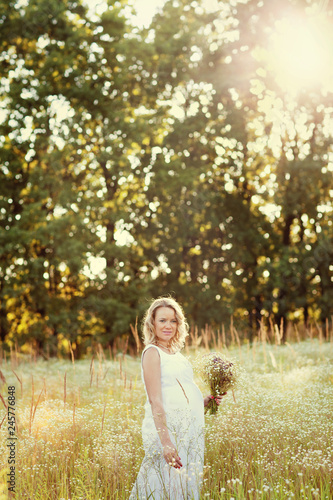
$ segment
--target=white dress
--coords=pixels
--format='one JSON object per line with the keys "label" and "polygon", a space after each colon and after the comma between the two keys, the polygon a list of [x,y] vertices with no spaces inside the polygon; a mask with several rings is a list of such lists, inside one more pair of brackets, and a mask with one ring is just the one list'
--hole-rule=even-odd
{"label": "white dress", "polygon": [[147,400],[145,404],[145,415],[142,426],[142,433],[145,456],[128,500],[199,500],[202,481],[204,458],[204,404],[201,392],[193,380],[193,371],[190,363],[179,351],[175,354],[168,354],[157,346],[149,344],[143,351],[141,359],[141,377],[145,386],[142,364],[143,355],[146,350],[153,347],[159,351],[161,364],[161,381],[163,404],[166,415],[166,420],[170,438],[176,448],[181,459],[182,467],[177,469],[168,465],[163,455],[163,449],[155,425],[147,393]]}

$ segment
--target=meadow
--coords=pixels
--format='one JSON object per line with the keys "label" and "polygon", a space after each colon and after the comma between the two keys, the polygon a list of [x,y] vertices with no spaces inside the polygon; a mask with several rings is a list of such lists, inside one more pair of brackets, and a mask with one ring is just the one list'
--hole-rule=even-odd
{"label": "meadow", "polygon": [[[141,438],[141,427],[145,395],[140,373],[140,355],[106,352],[99,345],[89,359],[45,359],[16,352],[9,356],[1,355],[1,401],[0,457],[1,473],[0,500],[10,498],[38,500],[92,500],[127,499],[144,455]],[[219,350],[240,363],[244,373],[241,386],[225,397],[217,415],[206,415],[205,463],[201,499],[257,500],[304,499],[332,500],[333,494],[333,341],[321,336],[291,342],[284,345],[262,338],[252,344],[235,342],[227,346],[221,342],[210,350]],[[9,386],[15,386],[17,427],[16,432],[16,494],[9,497],[7,492],[8,426],[6,406]],[[207,342],[193,342],[185,347],[182,353],[193,362],[197,355],[204,354],[209,346]],[[210,393],[197,376],[196,381],[204,396]]]}

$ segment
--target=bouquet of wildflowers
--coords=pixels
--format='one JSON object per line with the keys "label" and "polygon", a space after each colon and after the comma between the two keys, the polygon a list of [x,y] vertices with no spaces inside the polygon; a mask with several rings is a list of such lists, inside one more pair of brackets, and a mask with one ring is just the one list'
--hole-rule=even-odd
{"label": "bouquet of wildflowers", "polygon": [[213,397],[205,407],[205,412],[210,411],[211,414],[216,414],[218,407],[215,398],[217,395],[221,395],[229,390],[234,388],[238,377],[238,368],[236,364],[228,360],[221,354],[214,352],[201,356],[196,364],[199,370],[201,376],[205,384],[209,385],[211,393]]}

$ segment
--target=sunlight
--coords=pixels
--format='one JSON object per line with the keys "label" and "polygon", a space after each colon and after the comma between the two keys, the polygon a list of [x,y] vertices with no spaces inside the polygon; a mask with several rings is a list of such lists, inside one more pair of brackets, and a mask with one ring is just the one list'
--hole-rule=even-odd
{"label": "sunlight", "polygon": [[271,37],[271,44],[269,52],[269,66],[276,75],[276,81],[282,89],[287,89],[295,92],[316,86],[324,86],[328,84],[332,65],[332,39],[325,22],[325,20],[319,17],[311,19],[306,19],[284,18],[276,23],[276,31]]}

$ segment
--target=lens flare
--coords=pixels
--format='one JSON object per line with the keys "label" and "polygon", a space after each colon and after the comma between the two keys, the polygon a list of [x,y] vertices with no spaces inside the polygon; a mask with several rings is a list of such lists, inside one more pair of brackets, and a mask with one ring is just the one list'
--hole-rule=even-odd
{"label": "lens flare", "polygon": [[332,59],[333,39],[328,30],[325,20],[319,17],[312,19],[300,19],[286,18],[279,20],[276,24],[276,29],[271,38],[269,60],[269,66],[276,76],[276,81],[281,88],[295,91],[312,87],[323,87],[331,85],[332,71]]}

